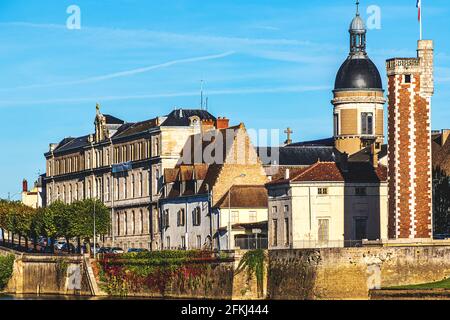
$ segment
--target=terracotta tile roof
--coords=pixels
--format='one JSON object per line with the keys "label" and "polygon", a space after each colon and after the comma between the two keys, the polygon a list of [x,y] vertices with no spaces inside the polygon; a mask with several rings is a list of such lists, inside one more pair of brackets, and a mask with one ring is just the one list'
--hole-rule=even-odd
{"label": "terracotta tile roof", "polygon": [[292,182],[336,182],[369,183],[378,183],[381,181],[387,181],[387,168],[381,165],[375,168],[368,162],[348,162],[348,170],[344,171],[341,168],[338,163],[332,162],[318,162],[313,165],[302,169],[292,169],[289,180],[285,179],[284,175],[279,174],[279,179],[274,179],[266,185],[281,184]]}
{"label": "terracotta tile roof", "polygon": [[[260,185],[236,185],[231,188],[231,193],[230,206],[233,208],[267,208],[268,202],[268,197],[267,190],[264,186]],[[229,203],[229,197],[230,193],[228,192],[216,203],[215,207],[223,208],[227,208]]]}

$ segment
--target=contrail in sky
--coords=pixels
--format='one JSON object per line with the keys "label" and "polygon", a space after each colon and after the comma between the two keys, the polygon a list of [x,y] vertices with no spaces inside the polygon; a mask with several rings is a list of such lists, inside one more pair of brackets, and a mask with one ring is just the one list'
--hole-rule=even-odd
{"label": "contrail in sky", "polygon": [[8,88],[0,89],[0,91],[13,90],[20,89],[41,88],[59,86],[73,85],[89,83],[112,79],[117,78],[125,77],[148,72],[153,70],[165,68],[176,65],[203,61],[210,60],[218,59],[223,58],[235,54],[235,51],[229,51],[220,54],[212,55],[190,58],[174,60],[164,63],[135,69],[91,77],[79,80],[63,82],[59,82],[46,84],[40,84],[24,86],[21,86],[13,88]]}
{"label": "contrail in sky", "polygon": [[[89,102],[89,103],[110,101],[131,100],[143,100],[159,98],[184,97],[197,96],[199,91],[193,91],[191,92],[182,92],[162,93],[135,95],[111,96],[88,97],[68,98],[61,98],[42,100],[9,100],[11,101],[0,100],[0,107],[10,107],[16,105],[50,104],[71,103],[80,103]],[[327,91],[332,89],[328,86],[322,85],[316,86],[289,86],[265,88],[245,88],[227,89],[209,90],[207,94],[211,96],[228,95],[255,94],[267,94],[290,93],[295,93],[319,91]]]}

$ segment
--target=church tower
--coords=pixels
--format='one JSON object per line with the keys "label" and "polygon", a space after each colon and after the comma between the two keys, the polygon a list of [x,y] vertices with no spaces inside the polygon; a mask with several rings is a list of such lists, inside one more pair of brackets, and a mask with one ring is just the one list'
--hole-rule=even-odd
{"label": "church tower", "polygon": [[418,43],[417,58],[396,58],[387,60],[388,92],[388,168],[389,222],[389,238],[394,239],[405,239],[432,238],[432,173],[431,150],[431,98],[434,92],[433,71],[433,42],[429,40],[420,40]]}
{"label": "church tower", "polygon": [[376,152],[380,151],[384,136],[384,106],[385,102],[380,74],[376,66],[369,58],[366,51],[366,29],[365,24],[359,13],[359,1],[357,1],[356,15],[350,25],[350,51],[349,55],[340,68],[337,74],[333,93],[334,97],[332,101],[334,108],[334,133],[335,145],[338,150],[351,155],[374,144]]}

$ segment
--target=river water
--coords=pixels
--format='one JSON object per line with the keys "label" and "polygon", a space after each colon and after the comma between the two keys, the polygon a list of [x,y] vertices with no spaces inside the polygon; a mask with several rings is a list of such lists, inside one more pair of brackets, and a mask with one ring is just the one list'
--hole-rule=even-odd
{"label": "river water", "polygon": [[75,296],[53,295],[14,295],[0,294],[0,300],[101,300],[105,298],[103,298],[86,296]]}

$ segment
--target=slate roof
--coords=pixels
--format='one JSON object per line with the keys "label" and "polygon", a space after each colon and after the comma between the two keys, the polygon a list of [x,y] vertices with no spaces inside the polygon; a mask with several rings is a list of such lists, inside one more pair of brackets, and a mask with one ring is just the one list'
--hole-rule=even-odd
{"label": "slate roof", "polygon": [[272,151],[276,153],[277,149],[279,153],[279,158],[276,165],[285,166],[300,166],[311,165],[315,163],[319,160],[328,162],[339,161],[341,154],[335,147],[321,146],[306,146],[290,146],[269,148],[265,147],[261,147],[257,148],[258,155],[263,162],[263,164],[269,164],[264,162],[266,153],[269,157],[272,155]]}
{"label": "slate roof", "polygon": [[176,109],[171,112],[167,117],[167,119],[163,122],[161,126],[189,126],[190,122],[189,118],[193,116],[198,116],[202,120],[211,120],[215,121],[217,119],[206,110],[192,109]]}
{"label": "slate roof", "polygon": [[[349,156],[349,161],[354,162],[370,162],[371,160],[371,147],[367,147]],[[381,146],[381,150],[378,154],[378,158],[380,159],[386,156],[387,156],[388,147],[387,144],[385,144]]]}
{"label": "slate roof", "polygon": [[287,147],[304,146],[324,146],[332,147],[335,145],[333,136],[329,138],[327,138],[309,141],[300,142],[294,143],[287,145]]}
{"label": "slate roof", "polygon": [[81,148],[90,144],[88,140],[89,136],[88,135],[77,138],[66,138],[61,141],[58,146],[54,151],[55,152],[63,152],[67,151]]}
{"label": "slate roof", "polygon": [[228,192],[216,203],[215,207],[224,208],[228,208],[229,202],[230,200],[230,206],[233,208],[267,208],[268,204],[268,196],[267,189],[262,185],[236,185],[231,188],[231,199],[229,200],[230,193]]}
{"label": "slate roof", "polygon": [[129,123],[122,125],[112,138],[113,140],[116,139],[127,137],[136,134],[147,131],[152,128],[156,126],[158,120],[154,119],[149,119],[151,120],[148,120],[136,123]]}
{"label": "slate roof", "polygon": [[[105,114],[104,115],[107,124],[114,125],[120,125],[112,138],[113,140],[127,137],[144,132],[157,125],[157,118],[134,123],[128,123],[111,115]],[[190,122],[189,118],[193,116],[197,116],[202,120],[216,120],[216,118],[207,111],[195,109],[176,109],[169,114],[161,125],[162,126],[189,126]],[[76,138],[63,138],[54,151],[56,153],[65,152],[78,149],[89,145],[89,140],[88,142],[89,135]]]}
{"label": "slate roof", "polygon": [[122,120],[111,115],[106,114],[102,115],[104,116],[107,124],[123,124],[126,122]]}

